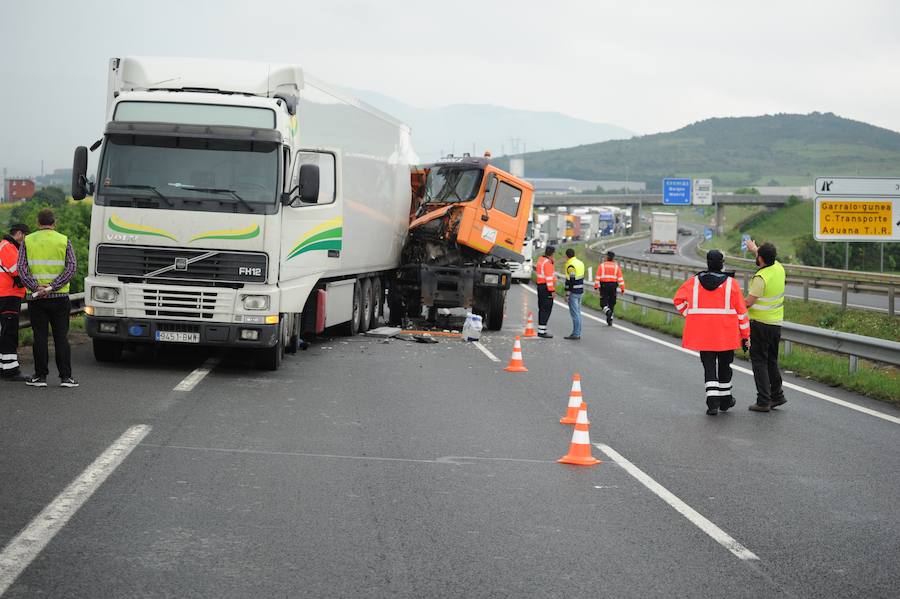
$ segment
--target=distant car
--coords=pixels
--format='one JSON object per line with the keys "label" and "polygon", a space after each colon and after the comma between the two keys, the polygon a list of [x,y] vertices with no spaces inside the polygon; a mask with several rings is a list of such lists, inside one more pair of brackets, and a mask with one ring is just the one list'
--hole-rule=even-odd
{"label": "distant car", "polygon": [[690,229],[685,227],[679,227],[678,230],[678,234],[680,235],[687,236],[691,236],[694,232]]}

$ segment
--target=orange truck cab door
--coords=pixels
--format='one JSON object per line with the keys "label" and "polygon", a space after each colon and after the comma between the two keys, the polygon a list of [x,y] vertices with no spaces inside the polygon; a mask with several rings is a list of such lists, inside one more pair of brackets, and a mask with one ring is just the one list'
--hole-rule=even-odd
{"label": "orange truck cab door", "polygon": [[523,261],[522,250],[533,198],[533,193],[530,186],[514,179],[505,177],[502,172],[495,171],[489,167],[485,173],[482,192],[479,196],[481,201],[476,200],[467,206],[459,229],[457,242],[508,261]]}

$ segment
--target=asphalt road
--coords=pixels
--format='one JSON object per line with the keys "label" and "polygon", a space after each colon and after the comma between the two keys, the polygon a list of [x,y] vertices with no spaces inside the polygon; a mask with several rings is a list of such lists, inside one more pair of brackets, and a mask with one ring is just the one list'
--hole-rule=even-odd
{"label": "asphalt road", "polygon": [[[702,230],[691,227],[696,232],[692,236],[679,236],[679,246],[676,254],[650,254],[649,249],[649,239],[642,239],[613,248],[617,255],[656,262],[681,264],[705,269],[705,262],[697,257],[696,247],[701,238]],[[848,295],[848,305],[852,307],[871,309],[887,312],[888,302],[887,296],[868,293],[851,292]],[[839,305],[841,301],[841,295],[840,291],[810,288],[809,297],[817,301]],[[786,296],[801,299],[803,295],[803,286],[787,285],[786,290]]]}
{"label": "asphalt road", "polygon": [[[483,349],[451,338],[432,345],[358,337],[326,340],[288,360],[278,373],[257,372],[242,357],[185,350],[142,354],[115,365],[94,364],[87,344],[73,351],[78,390],[3,385],[0,403],[0,547],[0,573],[20,567],[3,597],[896,597],[900,582],[900,452],[900,409],[789,376],[788,380],[814,393],[876,411],[884,419],[790,388],[787,405],[768,415],[747,412],[754,386],[748,373],[735,373],[737,407],[725,415],[706,417],[699,359],[666,345],[672,340],[628,325],[614,328],[586,319],[582,342],[564,341],[570,319],[558,305],[550,322],[556,339],[524,341],[525,374],[503,372],[527,309],[536,310],[534,293],[519,286],[508,295],[506,331],[483,336]],[[15,541],[43,509],[86,471],[124,433],[139,424],[150,429],[109,473],[70,515],[37,520],[43,550]],[[572,428],[561,425],[572,375],[582,374],[593,443],[602,464],[586,468],[556,464],[569,446]],[[618,455],[645,474],[646,485]]]}

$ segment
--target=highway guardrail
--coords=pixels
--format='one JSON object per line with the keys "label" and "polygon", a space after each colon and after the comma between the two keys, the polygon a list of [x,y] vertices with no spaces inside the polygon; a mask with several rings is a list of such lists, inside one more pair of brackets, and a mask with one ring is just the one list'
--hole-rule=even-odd
{"label": "highway guardrail", "polygon": [[[84,293],[77,293],[75,294],[70,294],[69,298],[71,303],[71,314],[73,315],[82,313],[84,309]],[[28,304],[23,302],[20,314],[19,328],[29,328],[31,325],[28,313]]]}
{"label": "highway guardrail", "polygon": [[[862,358],[900,367],[900,343],[888,340],[787,322],[782,323],[781,336],[786,354],[790,354],[794,343],[822,350],[849,356],[849,371],[856,372],[858,365],[858,359]],[[680,316],[674,305],[672,300],[635,291],[627,290],[620,299],[620,301],[667,313],[667,321],[671,321],[675,314]]]}

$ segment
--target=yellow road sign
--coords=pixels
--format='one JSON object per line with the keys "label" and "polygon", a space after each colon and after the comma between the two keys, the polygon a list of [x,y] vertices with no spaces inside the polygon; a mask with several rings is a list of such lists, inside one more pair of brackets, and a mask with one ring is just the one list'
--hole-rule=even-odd
{"label": "yellow road sign", "polygon": [[858,198],[818,197],[816,201],[815,222],[815,239],[822,241],[885,241],[900,240],[900,198]]}

